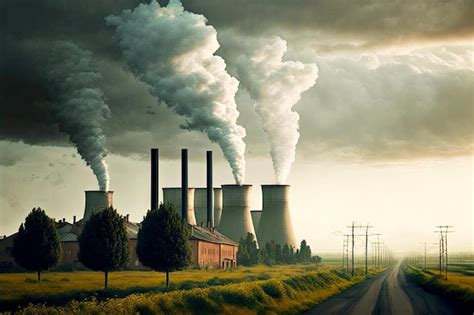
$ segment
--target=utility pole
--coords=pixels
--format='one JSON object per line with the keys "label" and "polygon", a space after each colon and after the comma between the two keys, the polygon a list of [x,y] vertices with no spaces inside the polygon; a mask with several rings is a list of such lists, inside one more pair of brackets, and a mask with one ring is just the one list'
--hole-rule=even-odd
{"label": "utility pole", "polygon": [[354,275],[354,247],[355,243],[354,236],[354,222],[352,222],[352,269],[351,273],[353,277]]}
{"label": "utility pole", "polygon": [[[455,232],[448,229],[452,228],[452,226],[446,225],[435,226],[438,230],[434,232],[436,233],[440,233],[441,241],[440,239],[441,244],[440,257],[440,275],[442,271],[442,265],[441,260],[444,259],[445,280],[448,280],[448,256],[447,237],[448,233],[450,233]],[[444,237],[443,235],[444,232]]]}
{"label": "utility pole", "polygon": [[[352,275],[354,275],[354,252],[355,240],[355,236],[365,236],[365,274],[367,277],[368,273],[368,246],[369,228],[371,228],[374,226],[369,226],[369,224],[365,225],[357,225],[353,222],[352,221],[352,225],[347,228],[351,228],[352,234],[351,232],[352,240]],[[355,235],[354,233],[356,228],[365,228],[365,234],[363,235]]]}
{"label": "utility pole", "polygon": [[426,266],[427,254],[427,244],[426,242],[422,242],[424,243],[420,243],[424,246],[424,270],[426,270]]}
{"label": "utility pole", "polygon": [[348,272],[349,268],[349,239],[350,235],[346,235],[346,269]]}

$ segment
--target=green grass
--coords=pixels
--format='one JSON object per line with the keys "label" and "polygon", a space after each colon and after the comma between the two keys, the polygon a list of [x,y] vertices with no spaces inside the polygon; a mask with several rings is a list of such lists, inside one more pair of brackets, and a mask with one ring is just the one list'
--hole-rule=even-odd
{"label": "green grass", "polygon": [[[360,281],[365,279],[362,270],[358,270],[355,277],[351,278],[347,273],[333,268],[320,268],[319,270],[306,272],[287,277],[281,276],[266,280],[260,280],[203,288],[196,288],[185,291],[181,290],[162,293],[133,294],[123,298],[115,298],[102,301],[95,300],[78,302],[73,301],[62,307],[53,307],[41,305],[29,306],[18,312],[22,314],[117,314],[230,314],[234,315],[243,314],[276,314],[295,314],[304,311]],[[236,273],[243,273],[242,269]]]}
{"label": "green grass", "polygon": [[103,274],[98,272],[54,272],[44,273],[42,282],[38,283],[34,274],[29,273],[7,274],[0,274],[0,311],[15,310],[19,306],[25,306],[29,304],[46,303],[50,305],[64,305],[72,300],[82,301],[91,299],[100,301],[110,298],[119,298],[138,293],[157,293],[176,290],[185,290],[252,281],[274,279],[280,279],[304,274],[313,269],[318,270],[327,270],[331,268],[326,266],[294,265],[287,266],[272,266],[240,267],[236,269],[222,270],[207,270],[191,269],[171,274],[171,286],[169,290],[165,286],[165,275],[161,273],[148,271],[134,271],[114,272],[109,275],[109,290],[103,292]]}
{"label": "green grass", "polygon": [[410,265],[406,265],[405,269],[410,280],[418,284],[427,290],[447,298],[457,305],[461,311],[467,311],[471,312],[474,308],[474,277],[469,276],[465,276],[461,274],[448,272],[448,281],[444,280],[444,276],[440,276],[437,270],[428,270],[424,271],[421,269]]}

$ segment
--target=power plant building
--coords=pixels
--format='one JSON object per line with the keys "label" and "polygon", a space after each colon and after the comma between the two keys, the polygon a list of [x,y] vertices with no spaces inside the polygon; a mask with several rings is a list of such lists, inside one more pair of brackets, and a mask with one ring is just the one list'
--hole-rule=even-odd
{"label": "power plant building", "polygon": [[[236,259],[239,241],[249,233],[253,234],[260,247],[271,241],[282,245],[287,244],[296,249],[297,244],[294,235],[289,208],[289,185],[262,185],[262,193],[263,205],[262,210],[250,211],[252,185],[224,185],[220,188],[213,188],[212,159],[212,151],[207,151],[207,188],[188,188],[188,158],[187,149],[182,149],[181,187],[163,188],[163,203],[169,202],[173,204],[178,214],[191,229],[190,243],[192,250],[192,265],[209,268],[231,268],[237,265]],[[71,224],[64,219],[57,222],[57,226],[62,247],[61,264],[82,267],[78,260],[79,245],[78,238],[81,234],[87,220],[94,214],[108,207],[113,207],[113,192],[93,191],[86,191],[84,213],[83,218],[76,222],[75,216]],[[127,269],[144,269],[136,254],[137,235],[140,227],[139,223],[130,222],[128,214],[122,218],[127,229],[130,258]],[[159,205],[159,164],[158,149],[151,149],[151,194],[150,203],[151,209],[157,209]],[[0,239],[0,270],[7,270],[15,267],[11,252],[14,235]]]}

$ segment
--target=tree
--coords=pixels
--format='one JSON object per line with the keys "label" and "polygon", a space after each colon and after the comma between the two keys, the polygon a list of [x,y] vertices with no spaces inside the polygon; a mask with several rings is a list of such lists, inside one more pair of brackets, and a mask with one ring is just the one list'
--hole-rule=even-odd
{"label": "tree", "polygon": [[249,266],[257,264],[259,257],[259,253],[254,235],[248,232],[245,239],[241,238],[239,244],[239,248],[237,254],[237,260],[239,265]]}
{"label": "tree", "polygon": [[49,269],[55,266],[59,261],[61,253],[61,249],[59,235],[57,231],[55,221],[47,216],[44,210],[40,208],[34,208],[26,218],[25,223],[20,225],[19,230],[13,241],[12,254],[16,263],[26,269],[37,272],[38,281],[41,281],[41,272]]}
{"label": "tree", "polygon": [[136,250],[138,257],[144,266],[146,266],[154,270],[166,273],[166,286],[169,287],[169,272],[178,271],[183,269],[189,265],[191,261],[191,252],[189,240],[190,235],[190,231],[187,224],[182,222],[171,202],[164,205],[162,203],[159,208],[148,211],[142,223],[139,231]]}
{"label": "tree", "polygon": [[302,240],[300,244],[299,257],[300,262],[309,262],[311,259],[312,254],[311,253],[311,249],[309,245],[308,246],[305,240]]}
{"label": "tree", "polygon": [[292,257],[290,255],[290,246],[289,248],[288,244],[284,244],[282,248],[282,262],[285,264],[289,264],[291,263],[291,259]]}
{"label": "tree", "polygon": [[282,252],[282,248],[281,244],[276,244],[274,248],[275,262],[277,264],[282,264],[283,262]]}
{"label": "tree", "polygon": [[108,288],[108,273],[112,271],[123,269],[127,265],[129,257],[127,232],[123,218],[112,208],[107,208],[91,216],[86,223],[82,232],[79,238],[79,252],[78,257],[82,264],[95,271],[100,271],[104,272],[104,289]]}
{"label": "tree", "polygon": [[272,240],[271,242],[267,242],[264,247],[260,249],[260,261],[267,265],[271,265],[275,264],[275,244]]}

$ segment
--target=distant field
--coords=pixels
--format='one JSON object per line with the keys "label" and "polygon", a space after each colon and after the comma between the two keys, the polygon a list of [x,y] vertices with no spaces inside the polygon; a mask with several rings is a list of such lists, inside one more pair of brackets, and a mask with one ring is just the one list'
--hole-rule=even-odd
{"label": "distant field", "polygon": [[[71,300],[81,300],[93,298],[102,299],[113,297],[124,297],[133,293],[161,292],[166,291],[165,284],[165,275],[162,273],[147,271],[112,272],[109,277],[109,290],[103,293],[103,274],[98,272],[84,272],[44,273],[43,277],[44,281],[37,283],[35,274],[31,273],[9,274],[0,274],[0,310],[15,309],[17,305],[25,305],[29,303],[45,303],[59,305],[64,304]],[[241,267],[227,271],[221,270],[203,270],[193,269],[177,272],[171,274],[171,286],[170,290],[200,288],[226,284],[262,280],[286,278],[301,275],[313,270],[326,271],[335,268],[328,266],[296,265],[288,265],[286,266],[271,266]]]}

